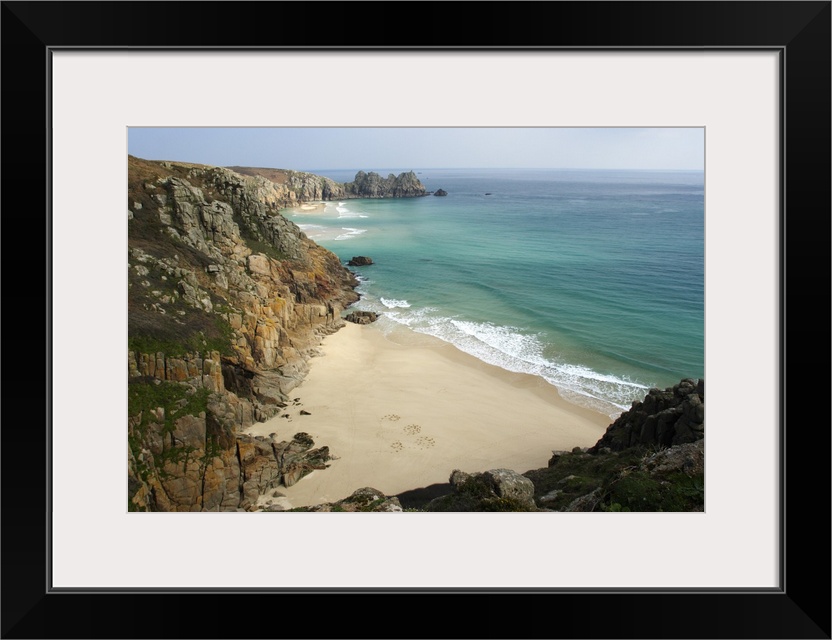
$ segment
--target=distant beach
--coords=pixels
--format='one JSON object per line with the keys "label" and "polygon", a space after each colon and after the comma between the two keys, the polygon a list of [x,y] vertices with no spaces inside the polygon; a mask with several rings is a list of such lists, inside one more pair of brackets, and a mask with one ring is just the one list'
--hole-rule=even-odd
{"label": "distant beach", "polygon": [[305,213],[323,210],[326,205],[326,203],[322,201],[316,202],[309,202],[301,204],[289,210],[293,213]]}
{"label": "distant beach", "polygon": [[386,336],[376,325],[361,326],[349,323],[342,329],[322,340],[322,356],[312,360],[310,372],[304,381],[292,394],[300,403],[287,408],[289,418],[279,417],[254,425],[246,431],[253,435],[278,434],[278,439],[290,439],[296,432],[309,432],[317,447],[328,446],[333,457],[329,468],[311,473],[293,487],[280,487],[260,498],[261,505],[270,502],[289,508],[344,499],[356,489],[369,486],[390,495],[446,481],[454,468],[472,472],[505,467],[521,472],[546,466],[552,451],[592,445],[601,437],[610,421],[608,416],[565,401],[553,386],[536,376],[512,372],[487,364],[438,339],[402,328]]}

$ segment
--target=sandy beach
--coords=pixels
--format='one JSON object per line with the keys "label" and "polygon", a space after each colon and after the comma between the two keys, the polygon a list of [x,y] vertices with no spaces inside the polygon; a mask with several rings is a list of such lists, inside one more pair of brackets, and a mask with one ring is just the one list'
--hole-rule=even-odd
{"label": "sandy beach", "polygon": [[322,340],[322,356],[313,359],[307,379],[291,393],[300,403],[287,408],[290,417],[279,416],[246,430],[253,435],[266,435],[276,431],[279,439],[289,439],[300,430],[312,435],[316,447],[329,446],[333,458],[328,469],[315,471],[290,488],[278,487],[281,497],[264,496],[261,501],[271,500],[287,508],[328,502],[345,498],[358,488],[370,486],[389,495],[447,481],[454,468],[473,473],[499,467],[521,472],[546,466],[552,450],[594,445],[610,423],[609,417],[562,400],[554,387],[533,375],[512,373],[483,362],[439,340],[403,329],[386,336],[376,326],[349,324]]}
{"label": "sandy beach", "polygon": [[312,201],[299,204],[298,206],[285,210],[291,213],[309,213],[322,211],[326,207],[326,202],[322,201]]}

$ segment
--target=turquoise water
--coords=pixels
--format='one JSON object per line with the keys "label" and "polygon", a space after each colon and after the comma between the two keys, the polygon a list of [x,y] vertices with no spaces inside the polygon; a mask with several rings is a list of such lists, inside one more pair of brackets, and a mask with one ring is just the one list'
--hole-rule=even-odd
{"label": "turquoise water", "polygon": [[[379,326],[384,330],[403,325],[418,332],[436,336],[491,364],[544,377],[569,399],[615,416],[652,386],[666,387],[685,377],[704,377],[704,173],[696,172],[516,170],[451,170],[417,169],[427,190],[445,189],[449,196],[406,199],[352,200],[328,203],[323,211],[311,213],[285,212],[313,240],[335,252],[345,262],[357,254],[372,257],[376,265],[354,269],[362,278],[358,308],[383,312]],[[356,171],[315,171],[339,181],[351,181]]]}

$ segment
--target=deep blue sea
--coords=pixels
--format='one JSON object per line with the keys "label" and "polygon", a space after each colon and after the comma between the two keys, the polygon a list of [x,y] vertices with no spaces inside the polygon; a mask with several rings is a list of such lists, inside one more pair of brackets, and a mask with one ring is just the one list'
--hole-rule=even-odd
{"label": "deep blue sea", "polygon": [[[372,257],[374,266],[353,269],[362,277],[360,308],[384,313],[378,325],[384,331],[401,326],[445,340],[482,360],[512,371],[532,373],[555,385],[565,398],[615,416],[652,386],[667,387],[686,377],[704,376],[704,172],[667,172],[516,169],[414,169],[428,190],[445,189],[449,195],[406,199],[349,200],[328,203],[321,213],[285,212],[313,240],[335,252],[345,262],[358,254]],[[352,181],[356,171],[313,171],[341,182]],[[407,169],[376,170],[384,176]]]}

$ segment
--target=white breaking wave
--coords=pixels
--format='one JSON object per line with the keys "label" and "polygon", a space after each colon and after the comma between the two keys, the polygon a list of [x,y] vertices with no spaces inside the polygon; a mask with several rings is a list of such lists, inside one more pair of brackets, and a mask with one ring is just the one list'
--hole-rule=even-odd
{"label": "white breaking wave", "polygon": [[346,240],[354,237],[361,234],[366,233],[367,229],[347,228],[342,228],[342,230],[348,232],[339,235],[334,238],[334,240]]}
{"label": "white breaking wave", "polygon": [[367,218],[368,216],[351,210],[339,202],[336,207],[336,211],[339,219],[346,218]]}
{"label": "white breaking wave", "polygon": [[600,373],[584,366],[555,361],[544,355],[544,345],[539,334],[524,333],[518,328],[464,320],[438,315],[438,310],[432,307],[414,308],[397,304],[405,301],[382,298],[376,301],[368,297],[361,300],[361,308],[383,313],[382,318],[407,327],[417,332],[436,337],[485,362],[513,372],[539,376],[557,388],[565,398],[615,418],[636,399],[641,399],[649,386],[612,375]]}
{"label": "white breaking wave", "polygon": [[381,296],[380,301],[385,307],[389,309],[398,308],[410,308],[411,306],[407,300],[388,299]]}

